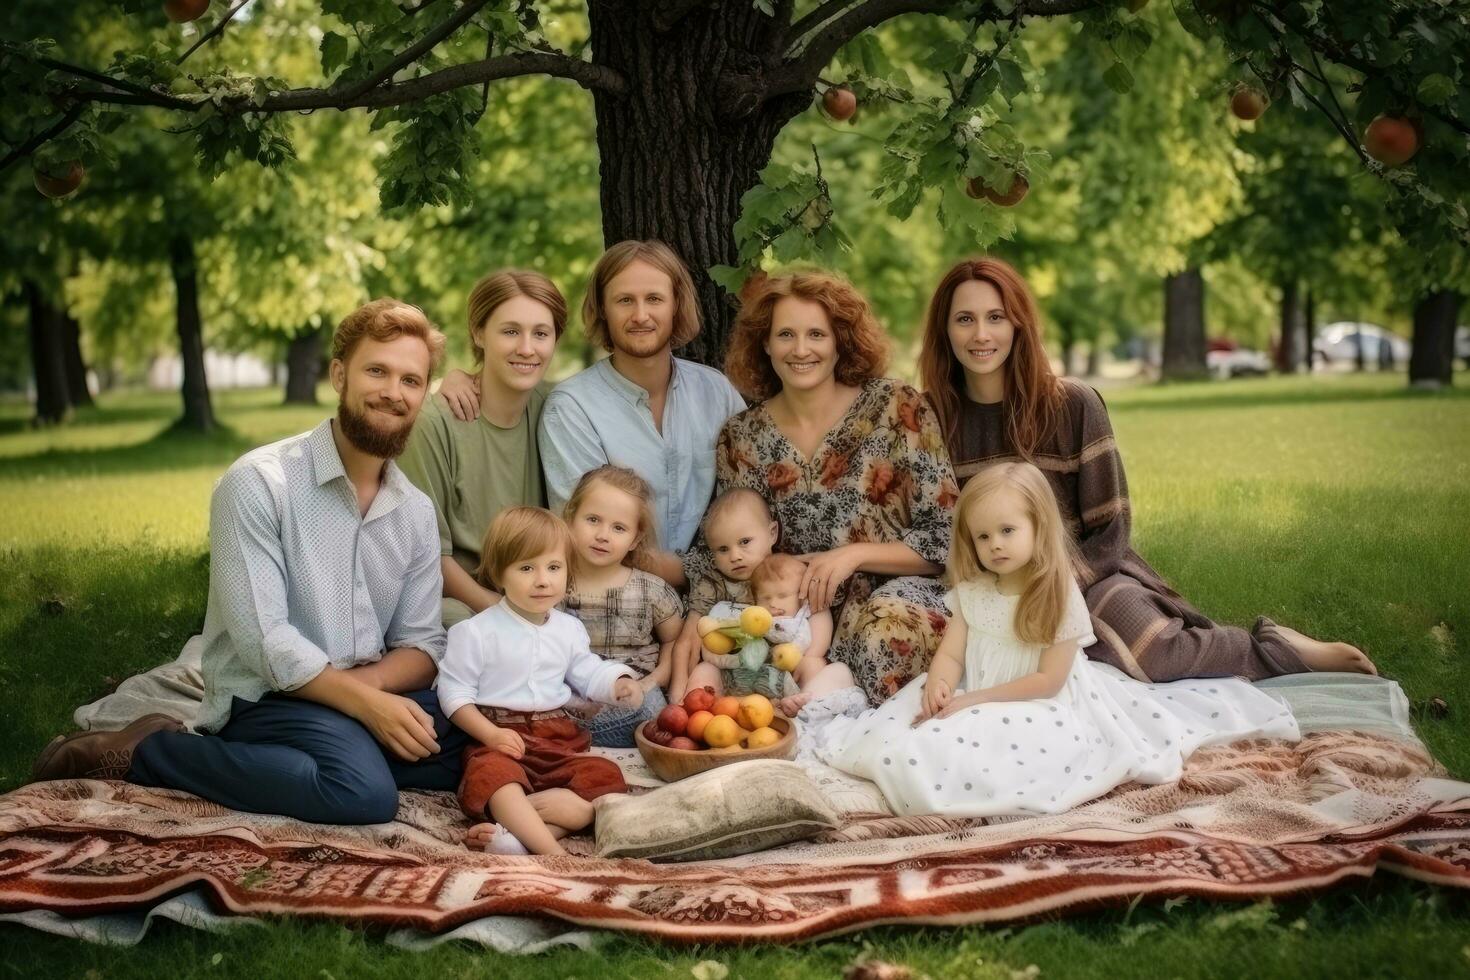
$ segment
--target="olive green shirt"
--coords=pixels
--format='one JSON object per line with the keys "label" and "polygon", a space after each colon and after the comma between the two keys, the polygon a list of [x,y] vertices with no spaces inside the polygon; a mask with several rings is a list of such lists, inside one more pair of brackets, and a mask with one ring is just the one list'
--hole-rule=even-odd
{"label": "olive green shirt", "polygon": [[437,395],[426,398],[403,455],[396,461],[408,478],[432,500],[436,514],[441,556],[450,556],[472,576],[479,564],[484,537],[493,518],[505,507],[522,505],[545,506],[545,492],[536,435],[541,413],[550,384],[544,383],[534,390],[523,417],[511,428],[502,428],[481,417],[469,422],[457,420]]}

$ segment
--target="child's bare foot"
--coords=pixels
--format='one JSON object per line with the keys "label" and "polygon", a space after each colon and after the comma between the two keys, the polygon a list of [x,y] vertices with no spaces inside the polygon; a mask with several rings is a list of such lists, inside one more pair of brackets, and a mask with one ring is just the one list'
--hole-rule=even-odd
{"label": "child's bare foot", "polygon": [[778,702],[777,706],[784,716],[788,718],[795,718],[805,704],[812,699],[813,694],[806,692],[801,693],[784,698]]}
{"label": "child's bare foot", "polygon": [[527,798],[545,824],[551,827],[557,827],[569,831],[579,830],[593,823],[595,812],[594,805],[569,789],[560,788],[538,792]]}
{"label": "child's bare foot", "polygon": [[1290,644],[1305,664],[1313,671],[1335,671],[1356,672],[1377,675],[1377,668],[1362,651],[1348,643],[1321,641],[1307,636],[1294,629],[1277,624],[1276,628]]}
{"label": "child's bare foot", "polygon": [[465,843],[471,849],[502,855],[525,855],[530,852],[517,838],[498,823],[485,822],[473,825],[466,834]]}

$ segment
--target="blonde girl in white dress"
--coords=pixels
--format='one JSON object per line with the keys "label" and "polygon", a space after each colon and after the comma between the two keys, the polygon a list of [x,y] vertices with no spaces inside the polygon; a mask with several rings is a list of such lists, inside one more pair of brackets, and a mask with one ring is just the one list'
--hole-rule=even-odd
{"label": "blonde girl in white dress", "polygon": [[969,480],[957,503],[948,576],[954,587],[945,598],[953,616],[930,668],[881,706],[856,717],[836,718],[823,733],[819,754],[833,767],[875,781],[897,813],[972,817],[1060,812],[1088,801],[1125,782],[1163,783],[1178,780],[1186,757],[1203,745],[1256,737],[1300,739],[1297,723],[1284,703],[1236,678],[1214,678],[1145,685],[1079,652],[1094,641],[1088,611],[1073,574],[1070,541],[1047,481],[1032,464],[1017,462],[992,465]]}

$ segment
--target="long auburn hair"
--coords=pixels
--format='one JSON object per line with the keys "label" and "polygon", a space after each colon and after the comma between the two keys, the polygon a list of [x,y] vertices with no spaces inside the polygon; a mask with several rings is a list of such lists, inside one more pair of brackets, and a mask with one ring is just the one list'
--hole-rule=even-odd
{"label": "long auburn hair", "polygon": [[[638,501],[638,518],[639,526],[634,546],[623,559],[622,565],[650,572],[653,554],[657,547],[657,526],[652,504],[654,494],[648,482],[631,469],[606,463],[583,474],[565,504],[561,515],[570,527],[578,511],[594,486],[601,483],[627,494]],[[574,554],[571,566],[575,573],[576,562]]]}
{"label": "long auburn hair", "polygon": [[1034,549],[1027,567],[1031,573],[1017,606],[1013,626],[1019,639],[1027,643],[1050,645],[1056,640],[1074,581],[1074,547],[1051,488],[1042,472],[1030,462],[1004,462],[985,467],[969,480],[957,499],[949,560],[945,574],[951,586],[993,575],[981,563],[973,538],[971,511],[1005,488],[1021,495],[1034,528]]}
{"label": "long auburn hair", "polygon": [[1063,401],[1062,383],[1053,373],[1042,342],[1037,305],[1025,281],[1011,265],[994,257],[983,257],[959,261],[939,282],[928,306],[919,363],[921,379],[951,453],[956,453],[959,418],[965,391],[965,371],[954,354],[947,330],[955,290],[963,283],[973,281],[989,282],[1000,294],[1002,306],[1015,331],[1010,352],[1002,366],[1007,414],[1007,434],[1013,451],[1024,459],[1031,459],[1039,444],[1054,431]]}

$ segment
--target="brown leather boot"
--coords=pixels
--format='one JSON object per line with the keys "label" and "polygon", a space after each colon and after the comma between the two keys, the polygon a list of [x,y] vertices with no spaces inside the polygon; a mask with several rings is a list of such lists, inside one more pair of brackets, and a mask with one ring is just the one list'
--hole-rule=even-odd
{"label": "brown leather boot", "polygon": [[32,781],[71,779],[123,779],[130,767],[133,751],[144,738],[158,731],[185,731],[185,726],[179,721],[164,714],[150,714],[138,719],[121,730],[102,732],[83,731],[56,737],[43,750],[34,764],[31,776]]}

